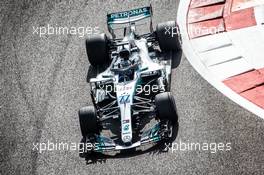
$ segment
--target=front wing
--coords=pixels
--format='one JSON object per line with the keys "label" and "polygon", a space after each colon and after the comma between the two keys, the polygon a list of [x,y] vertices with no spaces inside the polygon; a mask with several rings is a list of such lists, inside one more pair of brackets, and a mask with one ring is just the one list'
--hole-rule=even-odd
{"label": "front wing", "polygon": [[86,143],[93,145],[89,150],[86,150],[86,152],[99,152],[101,153],[115,151],[128,150],[126,149],[136,148],[144,145],[151,144],[155,144],[160,141],[167,138],[167,136],[168,128],[164,127],[160,122],[156,124],[151,128],[143,132],[140,140],[130,145],[129,146],[116,144],[111,138],[105,137],[100,135],[96,135],[95,141],[96,142],[92,143],[88,141]]}

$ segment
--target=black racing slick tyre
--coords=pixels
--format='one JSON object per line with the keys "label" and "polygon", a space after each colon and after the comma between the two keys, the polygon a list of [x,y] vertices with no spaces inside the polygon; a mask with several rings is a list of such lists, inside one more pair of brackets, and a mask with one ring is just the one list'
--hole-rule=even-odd
{"label": "black racing slick tyre", "polygon": [[110,62],[109,50],[108,45],[108,39],[106,35],[106,34],[102,33],[104,34],[92,35],[90,38],[86,39],[86,50],[88,58],[89,61],[92,66],[98,66],[106,64]]}
{"label": "black racing slick tyre", "polygon": [[86,137],[88,135],[95,134],[99,134],[100,131],[97,117],[95,109],[93,106],[85,106],[87,107],[82,107],[79,111],[79,119],[81,131],[83,137]]}
{"label": "black racing slick tyre", "polygon": [[180,35],[179,29],[175,21],[167,21],[169,22],[159,23],[156,27],[156,35],[160,48],[162,52],[172,51],[176,51],[181,49],[180,40],[179,34]]}
{"label": "black racing slick tyre", "polygon": [[166,92],[158,94],[155,97],[155,102],[157,113],[157,115],[158,119],[163,120],[168,120],[174,123],[178,122],[178,118],[176,106],[174,98],[171,94],[170,92]]}

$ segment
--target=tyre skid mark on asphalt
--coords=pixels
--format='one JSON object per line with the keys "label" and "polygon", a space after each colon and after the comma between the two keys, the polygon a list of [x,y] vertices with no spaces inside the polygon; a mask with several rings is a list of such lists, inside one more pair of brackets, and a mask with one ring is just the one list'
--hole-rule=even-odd
{"label": "tyre skid mark on asphalt", "polygon": [[[47,93],[47,99],[43,102],[44,104],[42,110],[42,114],[40,114],[40,117],[35,116],[35,122],[36,130],[37,130],[35,135],[34,140],[35,143],[39,143],[41,141],[42,133],[44,125],[46,118],[46,116],[48,112],[49,102],[52,98],[53,97],[53,93],[52,93],[56,85],[56,80],[59,74],[59,72],[63,71],[63,67],[62,66],[64,59],[66,55],[66,51],[69,45],[72,38],[70,37],[72,36],[68,36],[67,38],[62,40],[61,42],[63,43],[64,47],[59,55],[60,59],[56,61],[53,70],[54,70],[52,74],[49,79],[50,79],[49,84],[47,87],[49,87]],[[32,150],[31,152],[31,156],[32,162],[31,161],[32,169],[32,174],[37,174],[37,162],[39,154],[39,153]],[[80,14],[75,17],[74,24],[77,23],[79,18],[82,14],[81,12]],[[20,92],[23,94],[25,91]]]}
{"label": "tyre skid mark on asphalt", "polygon": [[[4,16],[1,22],[2,22],[2,26],[0,32],[0,36],[1,40],[0,43],[1,53],[4,52],[5,47],[9,47],[6,45],[9,43],[4,43],[2,39],[3,34],[6,33],[10,35],[13,40],[13,41],[17,41],[16,35],[14,34],[18,33],[21,28],[22,24],[21,24],[23,12],[19,6],[18,4],[16,7],[16,0],[14,3],[14,1],[9,4],[4,4],[8,6],[6,12],[7,10],[7,15]],[[17,84],[19,89],[25,90],[20,82],[21,78],[17,70],[18,66],[11,60],[6,60],[7,56],[3,54],[1,59],[1,71],[3,70],[5,71],[7,67],[4,67],[8,62],[11,63],[11,68],[13,67],[14,69],[8,69],[11,70],[10,74],[12,75],[13,74],[17,80],[18,84]],[[10,145],[10,147],[15,147],[16,149],[17,140],[16,136],[9,135],[7,138],[6,136],[8,133],[7,134],[4,127],[2,132],[6,135],[3,135],[3,142],[6,142],[6,145]],[[21,93],[21,97],[25,102],[27,107],[30,112],[34,117],[34,110],[27,99],[26,94],[27,93]],[[5,90],[3,91],[4,97],[5,95],[4,99],[6,98],[9,91],[9,88],[7,91],[6,89],[9,85],[13,86],[17,83],[13,83],[9,84],[6,82],[4,86],[6,86]],[[3,159],[7,162],[10,162],[12,157],[10,152],[8,150],[3,153],[7,158],[8,159]],[[14,57],[16,61],[17,59],[17,55],[15,51],[16,46],[14,42],[11,42],[11,49],[15,52]],[[19,167],[18,166],[15,170],[13,169],[9,169],[2,172],[15,172],[19,173]],[[4,106],[9,107],[11,106],[9,104],[8,106],[8,101],[4,100],[3,100]],[[4,112],[3,116],[7,116],[8,114]],[[7,82],[6,78],[3,78],[5,82],[6,80]],[[8,26],[12,26],[9,29]],[[10,126],[11,128],[16,126]],[[13,31],[10,33],[8,32]],[[11,39],[8,40],[12,41]]]}
{"label": "tyre skid mark on asphalt", "polygon": [[[35,113],[34,105],[30,103],[29,97],[27,95],[26,89],[24,85],[22,84],[21,79],[22,81],[21,73],[22,71],[20,66],[19,65],[19,58],[17,52],[17,48],[16,44],[17,38],[15,34],[13,41],[14,41],[12,44],[14,52],[14,58],[16,63],[16,67],[14,72],[18,86],[18,89],[19,87],[22,98],[22,99],[25,103],[27,109],[32,115],[30,122],[30,123],[34,123],[33,127],[36,133],[34,137],[33,142],[37,143],[40,142],[44,125],[48,111],[47,112],[49,105],[49,101],[52,99],[54,86],[55,83],[59,73],[62,69],[62,67],[61,66],[65,57],[66,52],[65,51],[69,45],[70,43],[70,37],[68,37],[62,42],[64,46],[64,47],[59,55],[60,59],[56,61],[54,66],[52,75],[47,79],[49,79],[47,87],[47,93],[42,106],[40,113]],[[38,152],[31,150],[31,174],[36,174],[37,172],[37,160],[39,155]],[[19,33],[19,29],[21,28],[22,15],[20,15],[20,20],[19,18],[20,23],[15,23],[17,22],[13,21],[13,27],[14,31],[12,33],[14,34]],[[22,8],[18,8],[13,11],[15,11],[20,14],[24,13]],[[76,20],[74,20],[74,23],[77,23],[79,16],[83,14],[80,13],[80,15],[76,16]],[[53,8],[49,8],[50,11]],[[9,13],[9,17],[10,15],[12,13]],[[13,18],[9,18],[7,19],[11,19]]]}
{"label": "tyre skid mark on asphalt", "polygon": [[[62,68],[61,66],[65,55],[61,55],[59,60],[56,61],[54,66],[54,70],[48,81],[47,98],[48,99],[44,100],[40,114],[35,114],[35,110],[33,105],[30,102],[30,101],[27,96],[26,89],[21,82],[22,76],[21,78],[21,74],[22,70],[20,69],[18,56],[17,55],[17,47],[15,43],[15,42],[13,44],[14,49],[14,53],[16,64],[17,71],[15,71],[16,79],[17,82],[21,93],[21,95],[25,103],[28,110],[32,115],[31,121],[34,123],[34,127],[36,131],[35,130],[36,133],[33,141],[36,143],[39,143],[41,138],[42,132],[44,125],[48,108],[49,102],[52,98],[52,92],[55,86],[54,85],[58,74]],[[37,161],[39,153],[35,151],[31,150],[31,156],[32,174],[36,174],[37,172]],[[67,50],[67,48],[70,42],[70,38],[67,38],[64,50]],[[16,41],[17,41],[17,37],[14,37],[14,41]]]}

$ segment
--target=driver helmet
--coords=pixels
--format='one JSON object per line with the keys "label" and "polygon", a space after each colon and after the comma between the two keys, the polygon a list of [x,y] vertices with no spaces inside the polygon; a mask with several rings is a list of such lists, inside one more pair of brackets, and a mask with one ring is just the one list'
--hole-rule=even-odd
{"label": "driver helmet", "polygon": [[119,57],[124,59],[125,60],[129,60],[130,55],[130,51],[128,49],[124,48],[123,49],[119,51]]}

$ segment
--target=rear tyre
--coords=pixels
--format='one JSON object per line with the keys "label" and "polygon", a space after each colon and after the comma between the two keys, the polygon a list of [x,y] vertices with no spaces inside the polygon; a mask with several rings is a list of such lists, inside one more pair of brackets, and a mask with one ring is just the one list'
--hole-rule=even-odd
{"label": "rear tyre", "polygon": [[107,34],[97,34],[99,35],[94,35],[87,39],[86,40],[86,50],[88,58],[89,61],[92,66],[98,66],[106,64],[110,62],[110,59],[108,45],[108,39],[106,35]]}
{"label": "rear tyre", "polygon": [[100,131],[97,117],[95,109],[93,106],[88,106],[86,107],[82,107],[79,111],[79,119],[82,136],[85,138],[88,135],[95,134],[99,134]]}
{"label": "rear tyre", "polygon": [[156,34],[159,45],[162,52],[172,51],[176,51],[181,49],[179,33],[178,26],[177,26],[175,21],[167,21],[169,22],[159,23],[156,27]]}
{"label": "rear tyre", "polygon": [[171,94],[170,92],[165,92],[163,93],[157,94],[155,97],[155,103],[157,111],[157,118],[161,120],[168,120],[172,122],[172,124],[174,124],[178,122],[178,118],[176,106],[174,98]]}

